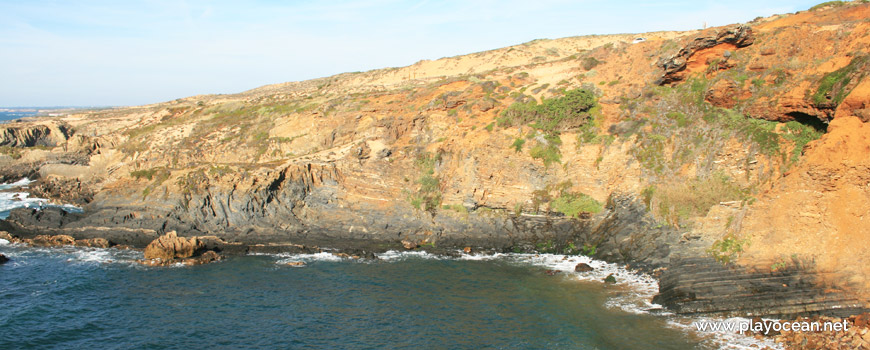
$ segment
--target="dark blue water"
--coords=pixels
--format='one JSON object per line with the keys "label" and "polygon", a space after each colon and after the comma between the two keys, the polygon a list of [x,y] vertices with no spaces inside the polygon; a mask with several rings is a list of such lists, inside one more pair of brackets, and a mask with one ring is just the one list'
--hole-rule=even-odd
{"label": "dark blue water", "polygon": [[283,266],[279,256],[252,256],[231,258],[219,263],[193,267],[145,268],[129,262],[142,256],[140,252],[75,248],[57,249],[38,249],[0,244],[0,251],[13,259],[0,267],[0,349],[177,349],[206,348],[395,349],[400,348],[449,349],[689,349],[698,346],[687,333],[668,326],[664,317],[630,313],[605,305],[610,298],[629,291],[628,287],[578,280],[568,273],[548,276],[543,268],[505,258],[485,261],[407,258],[370,262],[308,260],[308,265],[302,268]]}

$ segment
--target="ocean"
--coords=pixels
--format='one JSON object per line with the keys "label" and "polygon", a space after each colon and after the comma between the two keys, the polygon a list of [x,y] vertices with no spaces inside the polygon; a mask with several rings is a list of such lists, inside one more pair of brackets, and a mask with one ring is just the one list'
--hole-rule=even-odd
{"label": "ocean", "polygon": [[0,123],[7,122],[7,121],[27,117],[31,117],[37,115],[38,111],[4,111],[0,110]]}
{"label": "ocean", "polygon": [[[583,256],[519,254],[463,255],[458,258],[439,257],[423,252],[385,252],[376,260],[343,259],[328,253],[295,255],[285,254],[237,256],[203,266],[157,268],[141,266],[134,261],[143,258],[141,251],[74,247],[36,248],[0,241],[0,252],[11,259],[0,267],[0,349],[59,349],[82,348],[107,349],[275,348],[304,349],[712,349],[723,348],[744,349],[773,343],[759,343],[751,338],[724,333],[700,333],[692,330],[691,319],[678,317],[659,310],[649,302],[658,289],[653,278]],[[583,273],[574,272],[574,266],[583,261],[596,270]],[[615,274],[617,284],[602,283],[608,274]],[[0,197],[5,212],[15,205]],[[296,261],[306,262],[304,268],[286,265]],[[23,191],[27,188],[5,185],[6,190]]]}

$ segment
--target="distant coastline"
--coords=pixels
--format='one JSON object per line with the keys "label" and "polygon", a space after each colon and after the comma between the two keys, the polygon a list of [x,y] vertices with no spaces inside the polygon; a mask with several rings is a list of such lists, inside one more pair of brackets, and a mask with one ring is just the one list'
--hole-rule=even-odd
{"label": "distant coastline", "polygon": [[52,106],[48,107],[0,107],[0,123],[5,123],[14,120],[38,116],[63,116],[75,111],[107,108],[105,107],[95,107],[73,106]]}

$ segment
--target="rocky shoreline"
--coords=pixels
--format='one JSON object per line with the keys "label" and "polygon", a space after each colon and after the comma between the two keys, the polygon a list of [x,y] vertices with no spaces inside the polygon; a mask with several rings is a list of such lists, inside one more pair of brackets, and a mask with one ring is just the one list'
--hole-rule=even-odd
{"label": "rocky shoreline", "polygon": [[[93,209],[93,203],[82,213],[68,213],[59,208],[14,209],[6,221],[0,222],[0,228],[34,244],[50,244],[55,241],[70,245],[127,246],[149,251],[149,247],[160,244],[167,255],[145,254],[150,265],[195,264],[218,260],[220,256],[265,253],[313,253],[326,252],[366,258],[388,251],[422,250],[439,255],[456,255],[462,251],[488,254],[516,252],[530,253],[587,254],[591,257],[653,275],[659,279],[660,291],[654,301],[679,315],[709,315],[750,317],[761,316],[783,318],[818,315],[845,317],[867,311],[867,303],[843,290],[821,287],[817,277],[821,273],[810,269],[793,268],[776,271],[753,271],[715,261],[703,248],[705,243],[685,238],[683,232],[657,224],[649,215],[643,203],[630,196],[612,196],[602,214],[576,219],[552,215],[503,217],[483,216],[473,211],[466,217],[459,219],[442,215],[431,218],[428,224],[416,217],[402,219],[396,215],[376,221],[387,222],[393,232],[377,232],[378,226],[358,226],[349,230],[323,228],[330,226],[324,221],[315,226],[299,220],[301,229],[277,233],[266,227],[247,227],[245,231],[187,231],[168,215],[150,214],[142,208],[138,215],[126,214],[127,219],[138,216],[138,220],[120,220],[104,217],[105,209]],[[98,221],[118,222],[116,226],[95,226]],[[580,247],[594,247],[594,251],[583,252]],[[207,218],[195,218],[190,222],[200,222]],[[335,227],[342,227],[343,222],[335,222]],[[163,229],[146,229],[147,225]],[[302,197],[303,203],[312,197]]]}

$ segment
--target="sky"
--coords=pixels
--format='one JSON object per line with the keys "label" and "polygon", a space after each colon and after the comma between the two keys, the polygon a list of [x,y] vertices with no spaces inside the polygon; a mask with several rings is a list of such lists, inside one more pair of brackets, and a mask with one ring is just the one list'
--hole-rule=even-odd
{"label": "sky", "polygon": [[0,106],[118,106],[147,104],[200,94],[235,93],[269,84],[304,80],[348,72],[409,65],[423,59],[435,59],[514,45],[536,39],[595,34],[634,33],[667,30],[683,30],[745,22],[761,16],[802,11],[821,1],[748,0],[716,1],[696,1],[488,0],[440,1],[359,0],[303,1],[251,0],[247,1],[150,0],[62,1],[34,0],[20,1],[0,0]]}

